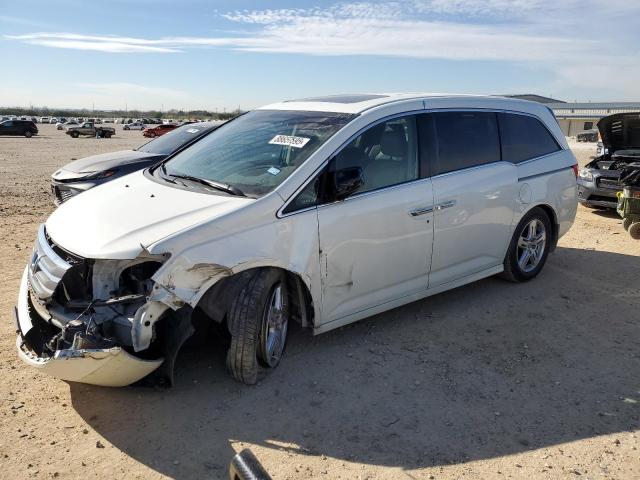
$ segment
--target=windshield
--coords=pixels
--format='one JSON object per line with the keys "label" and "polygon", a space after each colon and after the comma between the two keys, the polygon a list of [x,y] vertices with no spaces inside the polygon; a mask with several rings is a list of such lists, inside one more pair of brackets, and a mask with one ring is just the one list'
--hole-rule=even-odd
{"label": "windshield", "polygon": [[202,123],[204,124],[187,125],[177,128],[141,146],[136,150],[147,153],[162,155],[169,155],[191,141],[212,129],[214,125],[210,123]]}
{"label": "windshield", "polygon": [[355,115],[321,112],[256,110],[243,115],[229,122],[178,154],[165,164],[165,173],[174,176],[190,176],[221,183],[238,189],[249,196],[261,196],[273,190],[298,168],[303,162],[334,134],[351,120]]}

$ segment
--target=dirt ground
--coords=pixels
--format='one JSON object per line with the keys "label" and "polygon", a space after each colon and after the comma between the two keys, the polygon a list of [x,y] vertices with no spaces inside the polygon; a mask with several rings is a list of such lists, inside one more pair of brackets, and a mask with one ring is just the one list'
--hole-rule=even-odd
{"label": "dirt ground", "polygon": [[[577,219],[537,279],[521,286],[491,278],[397,309],[317,337],[300,330],[291,331],[288,350],[279,368],[255,387],[241,386],[226,374],[221,349],[199,347],[185,350],[178,361],[177,386],[165,391],[133,387],[113,389],[66,383],[40,374],[17,359],[12,312],[21,274],[32,247],[37,227],[53,209],[48,181],[49,175],[68,161],[95,153],[134,147],[144,143],[140,132],[121,132],[113,139],[71,139],[46,124],[33,139],[0,137],[0,401],[0,466],[3,478],[224,478],[233,453],[249,446],[276,480],[301,478],[390,479],[529,478],[640,479],[640,243],[629,238],[616,214],[579,208]],[[572,144],[581,166],[594,154],[594,144]]]}

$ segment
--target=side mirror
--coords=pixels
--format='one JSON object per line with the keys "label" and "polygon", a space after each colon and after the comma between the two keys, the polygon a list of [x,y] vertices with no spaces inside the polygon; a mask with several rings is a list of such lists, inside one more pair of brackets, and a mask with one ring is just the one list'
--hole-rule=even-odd
{"label": "side mirror", "polygon": [[334,172],[333,177],[335,200],[342,200],[359,189],[364,183],[364,177],[362,167],[347,167]]}

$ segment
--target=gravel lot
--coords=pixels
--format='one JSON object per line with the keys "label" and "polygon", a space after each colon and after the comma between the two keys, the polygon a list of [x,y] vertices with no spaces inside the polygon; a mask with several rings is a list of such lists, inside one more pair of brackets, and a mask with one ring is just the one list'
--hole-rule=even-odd
{"label": "gravel lot", "polygon": [[[29,256],[37,227],[53,209],[48,181],[50,173],[73,158],[137,146],[145,142],[140,132],[123,132],[119,126],[114,139],[70,138],[48,125],[39,125],[40,135],[31,139],[0,137],[0,250],[2,261],[0,289],[0,464],[4,478],[225,478],[228,463],[234,452],[250,446],[276,480],[302,478],[442,479],[447,478],[640,478],[640,243],[626,235],[616,214],[580,208],[573,229],[563,238],[539,278],[527,284],[515,285],[493,278],[427,299],[316,337],[298,329],[291,332],[287,354],[279,368],[255,388],[234,383],[224,370],[224,352],[211,346],[185,349],[178,362],[177,387],[166,391],[138,388],[110,389],[62,382],[39,374],[17,360],[12,312],[21,273]],[[594,153],[594,144],[574,144],[574,152],[583,166]]]}

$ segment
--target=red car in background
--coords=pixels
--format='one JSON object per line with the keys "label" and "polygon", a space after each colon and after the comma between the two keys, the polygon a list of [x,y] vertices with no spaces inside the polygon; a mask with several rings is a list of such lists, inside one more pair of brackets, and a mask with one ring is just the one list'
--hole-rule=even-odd
{"label": "red car in background", "polygon": [[152,138],[160,136],[171,131],[175,129],[179,125],[173,124],[161,124],[151,128],[147,128],[143,130],[143,136]]}

